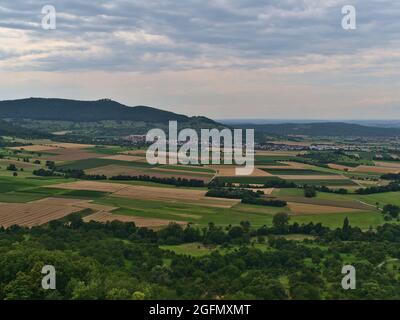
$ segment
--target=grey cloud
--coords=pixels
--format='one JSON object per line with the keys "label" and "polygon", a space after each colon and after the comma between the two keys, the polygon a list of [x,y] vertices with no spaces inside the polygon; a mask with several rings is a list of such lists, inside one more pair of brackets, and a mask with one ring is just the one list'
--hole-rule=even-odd
{"label": "grey cloud", "polygon": [[[107,70],[152,71],[195,67],[199,68],[206,67],[197,61],[209,61],[211,65],[218,65],[231,58],[233,67],[249,68],[268,67],[264,61],[279,58],[293,59],[312,54],[330,56],[352,54],[364,49],[388,47],[398,48],[397,40],[400,32],[400,3],[396,1],[352,0],[358,11],[358,29],[351,33],[341,29],[341,8],[348,1],[334,0],[266,0],[262,1],[250,0],[157,0],[153,1],[141,0],[90,1],[66,0],[51,0],[58,12],[57,30],[49,32],[41,29],[38,24],[41,19],[41,7],[47,3],[40,1],[13,0],[3,2],[0,6],[0,27],[25,31],[29,39],[35,42],[54,40],[61,40],[75,45],[67,46],[62,50],[47,47],[42,53],[49,56],[35,58],[31,66],[24,65],[20,68],[36,70]],[[116,36],[116,32],[122,31],[135,33],[141,30],[150,35],[159,36],[169,39],[173,46],[157,40],[124,41]],[[0,54],[0,62],[9,56]],[[22,57],[29,53],[17,50]]]}

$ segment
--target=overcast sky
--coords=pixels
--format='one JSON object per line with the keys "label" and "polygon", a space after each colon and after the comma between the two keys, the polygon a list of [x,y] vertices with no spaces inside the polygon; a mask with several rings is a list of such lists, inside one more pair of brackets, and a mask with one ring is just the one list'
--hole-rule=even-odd
{"label": "overcast sky", "polygon": [[[0,0],[0,100],[30,97],[54,97],[93,100],[111,98],[128,105],[148,105],[191,115],[204,115],[214,118],[389,119],[400,118],[400,1],[396,0],[127,0],[46,0]],[[342,17],[341,8],[346,5],[353,5],[357,11],[357,30],[344,30],[341,25]],[[43,30],[41,9],[45,5],[53,5],[57,11],[57,30]]]}

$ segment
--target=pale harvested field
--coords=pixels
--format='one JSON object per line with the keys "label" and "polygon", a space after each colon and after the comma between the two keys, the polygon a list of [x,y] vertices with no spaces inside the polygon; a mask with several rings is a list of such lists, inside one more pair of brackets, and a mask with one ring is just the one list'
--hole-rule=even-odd
{"label": "pale harvested field", "polygon": [[51,152],[56,154],[54,155],[49,156],[45,156],[43,157],[47,160],[54,161],[69,161],[84,160],[88,159],[99,158],[101,155],[94,153],[93,153],[79,149],[56,149]]}
{"label": "pale harvested field", "polygon": [[293,214],[328,214],[337,213],[354,212],[358,212],[361,210],[357,209],[339,207],[327,206],[298,203],[288,202],[288,206],[290,210]]}
{"label": "pale harvested field", "polygon": [[31,227],[45,224],[51,221],[63,218],[73,213],[81,211],[89,208],[99,212],[106,212],[108,213],[117,209],[114,207],[95,204],[89,200],[58,198],[47,198],[23,204],[19,203],[0,203],[0,226],[7,228],[13,225],[25,226],[26,227]]}
{"label": "pale harvested field", "polygon": [[394,162],[390,163],[386,162],[375,161],[375,165],[379,167],[386,167],[393,168],[397,168],[397,170],[400,170],[400,162],[396,163]]}
{"label": "pale harvested field", "polygon": [[54,188],[72,190],[84,190],[108,192],[112,193],[112,196],[143,200],[165,201],[170,202],[187,203],[204,206],[224,208],[230,208],[239,202],[240,200],[205,197],[206,190],[197,190],[178,188],[164,188],[145,186],[122,184],[117,184],[104,182],[90,181],[78,181],[76,182],[46,186],[49,188]]}
{"label": "pale harvested field", "polygon": [[94,221],[103,223],[108,222],[114,221],[129,222],[134,222],[137,227],[160,227],[165,226],[172,222],[182,225],[186,225],[188,223],[184,221],[174,221],[159,219],[140,217],[120,215],[111,214],[106,212],[100,212],[93,214],[84,218],[84,222]]}
{"label": "pale harvested field", "polygon": [[79,210],[86,209],[92,209],[96,211],[99,211],[110,212],[115,210],[119,208],[115,207],[114,207],[96,204],[94,202],[93,204],[91,200],[73,199],[65,198],[47,198],[39,200],[35,201],[29,203],[33,204],[52,205],[72,206],[81,209]]}
{"label": "pale harvested field", "polygon": [[50,151],[58,149],[59,148],[54,147],[50,147],[45,145],[33,145],[29,146],[26,146],[12,147],[8,149],[17,150],[24,150],[30,152],[39,152]]}
{"label": "pale harvested field", "polygon": [[130,162],[141,162],[145,161],[145,158],[136,156],[132,156],[123,154],[116,154],[118,155],[113,155],[109,156],[101,157],[101,159],[116,160]]}
{"label": "pale harvested field", "polygon": [[285,180],[339,180],[348,179],[340,175],[275,175],[278,177]]}
{"label": "pale harvested field", "polygon": [[83,144],[65,143],[51,143],[47,144],[41,144],[24,146],[18,147],[13,147],[9,149],[18,150],[22,150],[34,152],[40,152],[56,150],[61,149],[81,149],[94,147],[94,145]]}
{"label": "pale harvested field", "polygon": [[32,204],[51,205],[70,206],[72,206],[86,204],[90,201],[89,200],[75,199],[63,198],[49,197],[51,198],[46,198],[30,202]]}
{"label": "pale harvested field", "polygon": [[95,211],[110,212],[114,211],[118,209],[118,207],[114,207],[102,205],[97,204],[89,202],[87,203],[82,203],[74,205],[83,209],[91,209]]}
{"label": "pale harvested field", "polygon": [[140,156],[142,158],[146,156],[146,150],[128,150],[130,151],[125,151],[121,153],[127,155]]}
{"label": "pale harvested field", "polygon": [[[100,175],[104,174],[109,177],[113,176],[122,175],[127,175],[131,176],[142,175],[146,174],[145,168],[137,168],[125,166],[113,165],[106,165],[108,166],[104,166],[90,169],[84,171],[88,174],[93,175],[99,174]],[[147,172],[149,171],[148,169]]]}
{"label": "pale harvested field", "polygon": [[63,218],[75,212],[83,210],[79,207],[51,204],[30,203],[24,204],[6,204],[4,203],[0,205],[0,225],[6,228],[15,225],[31,227],[44,224],[50,221]]}
{"label": "pale harvested field", "polygon": [[345,171],[348,170],[346,171],[351,171],[355,168],[346,166],[343,165],[333,164],[328,164],[329,168],[337,170]]}
{"label": "pale harvested field", "polygon": [[[145,159],[142,161],[147,161],[146,158],[146,151],[144,150],[133,150],[129,151],[125,151],[120,153],[126,155],[136,156],[142,159]],[[158,155],[159,156],[165,155],[166,157],[167,163],[165,164],[170,164],[174,165],[177,163],[170,163],[169,160],[169,156],[172,155],[178,158],[179,154],[180,153],[170,152],[172,153],[166,152],[159,152]],[[218,161],[224,162],[221,159],[221,157],[214,157],[210,156],[210,162],[214,159]]]}
{"label": "pale harvested field", "polygon": [[205,205],[219,207],[230,207],[238,202],[238,200],[225,199],[213,198],[205,197],[206,191],[200,190],[193,190],[178,188],[163,188],[144,186],[129,186],[128,188],[122,189],[114,193],[113,195],[118,196],[138,199],[149,200],[170,201],[183,202],[187,202],[201,205]]}
{"label": "pale harvested field", "polygon": [[[227,177],[236,176],[236,168],[240,168],[239,166],[229,165],[210,165],[206,167],[213,169],[216,171],[216,175],[220,177]],[[253,172],[250,176],[257,177],[268,176],[272,176],[272,175],[265,171],[255,167]]]}
{"label": "pale harvested field", "polygon": [[307,164],[300,163],[288,161],[280,161],[277,163],[281,163],[286,165],[271,165],[257,165],[258,168],[269,169],[309,169],[316,168],[312,166]]}
{"label": "pale harvested field", "polygon": [[66,183],[54,185],[45,186],[51,188],[71,190],[82,190],[95,191],[108,192],[113,193],[130,186],[126,184],[110,183],[109,183],[93,181],[78,181],[74,182]]}
{"label": "pale harvested field", "polygon": [[362,172],[369,173],[367,172],[376,173],[383,173],[381,174],[390,173],[398,173],[400,172],[400,168],[399,167],[395,168],[389,167],[383,167],[365,166],[359,166],[352,170],[354,172]]}

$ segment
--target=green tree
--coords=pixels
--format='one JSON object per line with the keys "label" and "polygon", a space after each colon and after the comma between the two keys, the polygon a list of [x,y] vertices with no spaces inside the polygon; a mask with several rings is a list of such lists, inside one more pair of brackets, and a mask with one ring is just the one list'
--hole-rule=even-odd
{"label": "green tree", "polygon": [[279,231],[283,232],[287,230],[288,228],[290,218],[288,214],[285,212],[281,212],[274,215],[273,220],[273,226]]}

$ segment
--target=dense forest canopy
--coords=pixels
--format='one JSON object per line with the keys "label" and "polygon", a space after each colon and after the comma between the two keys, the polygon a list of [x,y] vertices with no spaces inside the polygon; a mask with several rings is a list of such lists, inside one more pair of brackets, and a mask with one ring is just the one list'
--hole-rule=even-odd
{"label": "dense forest canopy", "polygon": [[[389,261],[400,259],[400,227],[388,224],[373,231],[362,232],[359,228],[352,228],[346,220],[341,229],[331,230],[318,224],[299,225],[289,223],[288,215],[280,214],[274,218],[274,227],[254,229],[246,222],[225,229],[212,224],[201,230],[190,226],[184,227],[173,224],[159,231],[136,227],[133,223],[126,224],[118,222],[103,224],[93,222],[84,224],[79,215],[70,216],[66,221],[53,221],[47,226],[28,229],[16,227],[0,231],[0,299],[230,299],[400,299],[400,282],[398,278],[398,265],[389,267]],[[162,245],[176,245],[193,242],[209,246],[217,246],[221,249],[199,257],[180,255],[165,249]],[[357,270],[357,290],[343,290],[341,286],[342,266],[353,263]],[[45,265],[54,265],[57,272],[57,290],[43,290],[40,284],[42,279],[41,268]],[[293,234],[311,234],[316,240],[292,241],[278,235]],[[224,252],[227,247],[232,249]]]}

